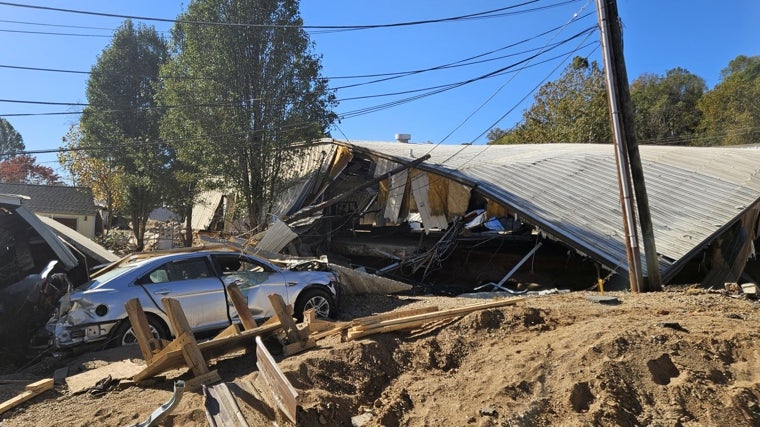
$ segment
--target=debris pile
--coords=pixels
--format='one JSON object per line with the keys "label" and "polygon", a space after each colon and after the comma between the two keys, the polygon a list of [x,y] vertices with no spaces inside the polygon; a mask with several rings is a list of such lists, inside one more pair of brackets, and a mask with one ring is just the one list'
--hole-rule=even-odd
{"label": "debris pile", "polygon": [[[285,334],[262,340],[297,395],[296,420],[299,426],[346,425],[380,426],[397,425],[757,425],[760,421],[760,377],[757,373],[758,302],[723,290],[712,292],[683,287],[657,294],[604,293],[617,299],[615,304],[587,299],[583,293],[565,293],[505,299],[516,304],[489,308],[469,298],[362,296],[349,297],[339,322],[315,323],[309,335],[317,345],[286,357],[280,353],[278,342]],[[195,375],[185,367],[164,372],[148,386],[127,381],[94,399],[88,393],[72,394],[62,384],[3,414],[3,425],[129,425],[143,421],[172,397],[174,380],[190,381]],[[251,354],[234,353],[207,361],[226,387],[249,425],[293,425],[268,395],[272,392]],[[187,392],[164,422],[190,426],[209,425],[203,391]],[[454,314],[410,328],[349,338],[349,333],[408,322],[433,313]],[[482,309],[464,310],[479,305]]]}

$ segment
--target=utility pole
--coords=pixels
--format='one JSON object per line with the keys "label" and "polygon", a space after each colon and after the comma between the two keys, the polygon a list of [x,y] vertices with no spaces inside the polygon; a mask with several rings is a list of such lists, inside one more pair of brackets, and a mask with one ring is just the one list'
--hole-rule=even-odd
{"label": "utility pole", "polygon": [[[615,144],[621,202],[626,239],[626,251],[628,260],[631,288],[633,292],[661,289],[661,280],[652,224],[644,178],[635,132],[634,119],[623,52],[622,36],[619,17],[615,0],[596,0],[602,48],[603,53],[611,119]],[[643,280],[635,219],[636,215],[631,202],[631,181],[635,195],[641,227],[646,259],[648,283]]]}

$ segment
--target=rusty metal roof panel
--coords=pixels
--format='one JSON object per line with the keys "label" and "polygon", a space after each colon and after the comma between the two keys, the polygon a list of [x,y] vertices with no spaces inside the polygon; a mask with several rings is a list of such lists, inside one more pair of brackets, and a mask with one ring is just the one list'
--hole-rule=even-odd
{"label": "rusty metal roof panel", "polygon": [[[336,141],[379,156],[386,156],[401,160],[411,160],[427,154],[432,156],[421,168],[476,185],[480,191],[513,209],[553,237],[613,268],[627,269],[614,150],[613,145],[581,144],[551,144],[476,146],[358,142],[349,143]],[[728,148],[640,146],[641,154],[661,272],[666,273],[674,263],[696,252],[760,199],[760,150],[743,147]]]}

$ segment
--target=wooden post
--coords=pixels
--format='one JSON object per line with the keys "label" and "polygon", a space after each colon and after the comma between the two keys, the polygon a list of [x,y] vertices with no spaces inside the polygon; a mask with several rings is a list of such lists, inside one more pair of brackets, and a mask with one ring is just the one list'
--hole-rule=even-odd
{"label": "wooden post", "polygon": [[615,0],[605,0],[606,4],[601,6],[606,8],[608,37],[611,63],[605,65],[605,68],[610,67],[612,78],[615,79],[622,116],[625,145],[627,149],[631,175],[634,191],[645,254],[648,280],[642,283],[641,291],[656,291],[661,290],[661,278],[650,211],[643,170],[637,140],[635,128],[635,116],[629,90],[627,73],[624,55],[620,19]]}
{"label": "wooden post", "polygon": [[227,285],[228,295],[237,312],[243,326],[245,330],[255,329],[258,325],[251,313],[248,307],[246,299],[242,294],[237,284],[233,283]]}
{"label": "wooden post", "polygon": [[210,383],[221,380],[216,370],[210,372],[206,362],[198,346],[188,321],[178,301],[172,298],[163,298],[162,303],[168,316],[176,335],[175,342],[180,345],[185,363],[192,371],[196,377],[186,382],[186,387],[190,390],[196,388],[202,384]]}
{"label": "wooden post", "polygon": [[275,312],[276,317],[278,317],[287,337],[288,343],[284,349],[284,355],[287,356],[316,346],[316,342],[309,338],[308,326],[305,333],[298,329],[290,311],[282,298],[279,294],[270,294],[269,299]]}
{"label": "wooden post", "polygon": [[163,343],[154,337],[151,332],[147,318],[139,301],[140,300],[136,298],[130,300],[125,303],[125,308],[128,314],[128,319],[131,324],[133,332],[137,340],[144,359],[149,365],[155,352],[163,348]]}

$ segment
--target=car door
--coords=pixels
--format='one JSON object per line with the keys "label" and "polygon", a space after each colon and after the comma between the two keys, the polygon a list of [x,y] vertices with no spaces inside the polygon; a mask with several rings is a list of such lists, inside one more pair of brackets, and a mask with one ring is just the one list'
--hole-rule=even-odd
{"label": "car door", "polygon": [[[214,254],[215,263],[222,276],[225,286],[232,283],[236,283],[247,300],[248,306],[255,318],[272,317],[274,313],[269,298],[269,294],[276,293],[281,295],[286,304],[290,303],[288,296],[288,287],[281,272],[272,266],[242,254]],[[233,321],[237,321],[237,312],[229,302],[230,315]]]}
{"label": "car door", "polygon": [[226,295],[221,280],[213,273],[207,256],[194,257],[170,261],[155,268],[137,281],[163,309],[160,299],[166,297],[173,298],[179,301],[191,327],[195,331],[221,328],[226,326],[230,323],[227,311]]}

